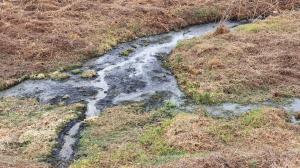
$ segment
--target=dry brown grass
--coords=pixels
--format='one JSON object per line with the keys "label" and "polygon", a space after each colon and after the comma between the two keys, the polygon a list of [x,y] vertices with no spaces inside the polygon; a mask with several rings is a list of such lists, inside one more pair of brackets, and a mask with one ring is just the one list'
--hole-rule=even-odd
{"label": "dry brown grass", "polygon": [[98,128],[92,131],[91,135],[94,136],[99,136],[104,137],[109,136],[106,134],[115,130],[124,129],[124,128],[139,125],[143,125],[143,123],[147,122],[151,115],[151,113],[146,113],[143,108],[140,104],[133,104],[129,106],[118,106],[111,108],[105,109],[99,116],[95,116],[85,120],[91,128],[92,127]]}
{"label": "dry brown grass", "polygon": [[171,146],[178,148],[182,148],[192,153],[198,152],[211,153],[209,156],[196,159],[194,158],[177,162],[173,162],[159,167],[246,167],[299,167],[300,163],[300,157],[299,150],[300,140],[298,133],[300,126],[288,123],[289,119],[287,112],[277,109],[264,107],[256,111],[243,115],[239,118],[228,121],[224,119],[217,120],[201,115],[182,114],[176,117],[166,133],[166,138]]}
{"label": "dry brown grass", "polygon": [[234,152],[229,150],[225,150],[218,153],[213,154],[207,157],[199,159],[191,159],[183,160],[178,162],[174,162],[156,167],[177,168],[197,167],[210,168],[222,167],[235,168],[239,168],[244,167],[242,168],[251,167],[260,168],[283,167],[295,168],[299,167],[300,158],[300,154],[297,152],[292,152],[280,154],[270,149],[264,149],[259,153],[254,154],[250,157],[246,157],[242,155],[238,152]]}
{"label": "dry brown grass", "polygon": [[80,104],[74,104],[72,105],[59,107],[54,105],[43,105],[32,99],[22,100],[15,98],[5,98],[0,100],[0,166],[19,167],[31,167],[29,166],[46,167],[50,165],[38,162],[39,159],[46,159],[51,153],[52,148],[56,143],[55,139],[58,135],[65,123],[75,118],[78,118],[79,113],[83,113],[84,105]]}
{"label": "dry brown grass", "polygon": [[56,0],[52,1],[40,0],[28,0],[24,1],[18,0],[0,0],[0,7],[1,11],[0,16],[0,56],[1,60],[0,65],[0,89],[4,89],[22,81],[28,77],[27,75],[36,74],[40,72],[57,70],[60,67],[71,67],[79,61],[83,62],[91,57],[98,56],[118,43],[134,39],[141,36],[170,31],[170,30],[184,27],[190,24],[197,24],[210,21],[219,20],[225,11],[229,19],[235,19],[250,18],[261,15],[269,15],[275,10],[291,9],[300,3],[296,0],[282,0],[274,1],[270,0],[256,1],[248,0],[244,1],[218,0],[193,1],[187,0],[150,0],[129,0],[125,1],[121,0],[78,0],[74,1],[64,0]]}
{"label": "dry brown grass", "polygon": [[[281,15],[247,25],[240,26],[230,33],[212,36],[213,33],[207,35],[182,42],[176,48],[170,58],[173,67],[173,71],[178,78],[182,89],[184,90],[196,100],[201,102],[203,94],[210,93],[210,99],[214,102],[226,101],[247,102],[253,102],[264,101],[268,99],[282,97],[300,96],[300,87],[299,83],[300,77],[300,62],[299,47],[300,12],[295,11],[293,12],[287,12]],[[182,55],[182,60],[179,64],[176,60],[177,55]],[[198,73],[189,73],[194,71],[198,71]]]}
{"label": "dry brown grass", "polygon": [[213,35],[215,36],[228,33],[230,32],[230,28],[225,25],[227,24],[223,21],[221,21],[218,26],[216,30],[214,31]]}

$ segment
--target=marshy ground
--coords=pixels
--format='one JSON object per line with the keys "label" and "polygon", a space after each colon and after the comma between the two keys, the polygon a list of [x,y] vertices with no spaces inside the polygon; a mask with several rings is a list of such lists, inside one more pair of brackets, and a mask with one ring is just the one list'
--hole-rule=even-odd
{"label": "marshy ground", "polygon": [[[102,89],[91,87],[90,95],[83,93],[76,95],[77,91],[82,92],[82,88],[72,91],[70,85],[83,80],[82,86],[95,79],[98,71],[127,59],[142,46],[151,46],[150,41],[142,41],[138,44],[128,44],[133,49],[117,50],[120,57],[114,62],[109,59],[98,67],[91,66],[80,69],[74,67],[79,66],[89,58],[101,55],[121,42],[129,41],[141,36],[167,32],[193,24],[207,22],[221,19],[224,13],[231,19],[242,19],[275,14],[265,20],[257,21],[248,25],[241,25],[231,31],[223,24],[214,31],[203,36],[181,41],[172,52],[165,64],[177,78],[180,89],[186,93],[194,103],[216,104],[225,102],[256,103],[265,101],[282,102],[287,98],[299,98],[300,58],[298,51],[300,51],[300,12],[282,10],[296,8],[300,1],[262,1],[258,2],[246,1],[166,1],[155,0],[151,1],[131,1],[0,1],[0,8],[4,10],[0,15],[0,46],[1,52],[0,89],[6,89],[26,78],[39,79],[49,78],[44,88],[54,88],[53,83],[64,85],[52,94],[63,94],[58,99],[49,93],[35,92],[28,95],[44,95],[52,104],[42,104],[35,99],[5,97],[0,99],[0,167],[51,167],[48,161],[53,161],[53,149],[57,148],[57,138],[69,122],[85,118],[86,105],[77,103],[82,98],[88,99]],[[112,100],[123,101],[129,96],[134,96],[139,89],[147,88],[144,82],[129,83],[128,76],[139,72],[129,64],[108,75],[105,79],[108,84],[116,84],[125,86],[109,88],[106,92],[107,97],[96,104],[99,109],[105,108],[102,113],[84,120],[86,127],[80,134],[81,138],[71,167],[222,167],[300,167],[300,148],[299,125],[291,123],[291,116],[295,114],[278,108],[262,107],[232,117],[219,117],[209,114],[205,108],[198,107],[190,112],[186,112],[170,101],[162,102],[171,92],[164,95],[152,95],[147,103],[153,103],[151,107],[143,102],[129,102],[116,105]],[[159,74],[159,78],[150,78],[152,82],[160,85],[172,80],[173,76],[154,61],[148,59],[150,65],[157,66],[157,71],[146,72],[151,76]],[[167,43],[171,39],[165,36],[158,44]],[[68,68],[75,68],[69,72],[59,72]],[[28,88],[23,88],[22,94],[27,94]],[[128,89],[127,83],[135,87]],[[68,94],[68,87],[74,95]],[[177,86],[167,87],[172,90]]]}

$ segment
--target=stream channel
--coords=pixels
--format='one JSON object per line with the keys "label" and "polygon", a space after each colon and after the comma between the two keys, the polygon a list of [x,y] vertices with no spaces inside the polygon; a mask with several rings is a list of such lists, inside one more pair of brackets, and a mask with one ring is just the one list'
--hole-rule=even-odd
{"label": "stream channel", "polygon": [[[270,106],[284,109],[288,111],[300,111],[300,99],[290,99],[290,103],[283,105],[279,105],[269,102],[252,105],[244,105],[233,103],[227,103],[219,105],[210,106],[206,105],[186,105],[185,100],[185,96],[178,87],[176,79],[172,74],[171,71],[164,68],[161,61],[163,61],[175,47],[180,40],[189,39],[196,36],[200,36],[215,29],[219,23],[210,23],[190,27],[177,32],[172,31],[170,33],[141,38],[131,42],[120,44],[102,56],[89,61],[80,69],[87,70],[89,69],[97,71],[97,77],[86,79],[81,78],[79,74],[72,74],[71,71],[65,71],[71,76],[69,79],[61,81],[45,80],[28,80],[11,88],[4,91],[0,92],[0,97],[15,96],[15,97],[36,98],[42,103],[49,103],[56,104],[63,101],[67,104],[78,102],[87,103],[86,119],[98,115],[104,109],[118,104],[125,101],[135,101],[147,103],[147,109],[151,109],[160,107],[164,105],[164,101],[169,100],[174,103],[182,110],[189,111],[199,107],[205,108],[209,114],[222,117],[227,116],[231,117],[262,106]],[[79,119],[75,119],[68,123],[57,140],[60,147],[58,149],[54,149],[53,154],[55,159],[52,163],[54,167],[68,167],[74,156],[74,152],[77,149],[76,145],[79,141],[79,135],[81,130],[83,130],[83,125]],[[119,56],[120,52],[133,47],[130,45],[137,45],[135,51],[127,56]],[[241,21],[239,22],[228,22],[228,26],[233,28],[237,25],[247,23],[247,21]],[[63,100],[63,96],[69,94],[69,98]],[[299,123],[295,118],[291,118],[294,123]],[[161,101],[156,98],[159,97]]]}

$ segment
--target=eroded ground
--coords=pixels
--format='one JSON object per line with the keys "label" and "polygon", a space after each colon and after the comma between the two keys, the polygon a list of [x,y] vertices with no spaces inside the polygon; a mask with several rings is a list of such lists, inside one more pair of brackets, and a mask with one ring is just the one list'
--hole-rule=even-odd
{"label": "eroded ground", "polygon": [[[247,103],[252,103],[285,97],[300,97],[300,57],[299,53],[300,47],[300,36],[299,32],[300,24],[300,12],[293,11],[276,17],[268,17],[266,20],[258,21],[252,24],[239,26],[233,31],[221,34],[211,33],[203,36],[180,42],[170,57],[171,66],[181,88],[196,101],[202,103],[214,103],[227,101]],[[221,29],[227,29],[221,26],[218,31],[222,33]]]}
{"label": "eroded ground", "polygon": [[266,16],[275,11],[279,12],[283,9],[291,9],[299,5],[299,0],[283,0],[277,1],[265,0],[257,2],[249,0],[245,1],[217,0],[194,1],[184,0],[153,0],[149,1],[143,0],[99,0],[93,1],[81,0],[77,1],[61,0],[48,1],[46,0],[30,0],[26,1],[14,0],[2,1],[0,3],[1,14],[0,12],[0,56],[1,60],[0,65],[0,89],[4,89],[18,83],[27,78],[31,75],[55,70],[69,68],[80,65],[89,58],[98,56],[110,49],[118,43],[134,39],[141,36],[165,32],[192,24],[197,24],[210,21],[220,20],[224,13],[231,19],[237,19],[250,18],[262,15]]}
{"label": "eroded ground", "polygon": [[54,145],[56,145],[56,139],[65,126],[70,120],[79,118],[85,111],[85,105],[79,104],[74,104],[66,106],[50,105],[43,105],[32,99],[23,100],[16,98],[3,98],[0,102],[0,167],[51,167],[45,161],[49,160],[49,157],[52,157],[52,152]]}

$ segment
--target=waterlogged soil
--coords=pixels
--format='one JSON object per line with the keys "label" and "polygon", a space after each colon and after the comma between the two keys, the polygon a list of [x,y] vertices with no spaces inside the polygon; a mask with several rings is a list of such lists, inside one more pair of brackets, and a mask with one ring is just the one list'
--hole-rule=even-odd
{"label": "waterlogged soil", "polygon": [[[61,103],[68,104],[76,102],[83,102],[87,104],[87,110],[85,118],[89,118],[94,116],[100,114],[103,109],[116,105],[123,102],[143,102],[147,104],[147,109],[157,108],[163,106],[165,101],[170,100],[177,105],[178,110],[188,111],[200,107],[205,108],[209,114],[224,117],[231,117],[259,107],[263,105],[278,107],[290,111],[300,111],[300,100],[296,99],[285,105],[272,102],[266,102],[254,105],[242,105],[234,103],[228,103],[214,106],[198,105],[186,105],[186,97],[178,87],[176,78],[172,75],[171,71],[166,69],[162,66],[164,60],[180,40],[187,39],[204,34],[213,30],[217,27],[218,23],[211,23],[192,27],[176,32],[172,32],[165,34],[142,38],[132,42],[121,44],[99,58],[90,60],[80,69],[84,70],[96,70],[97,76],[92,78],[84,79],[79,76],[82,74],[73,74],[69,71],[63,72],[69,74],[70,78],[62,81],[44,80],[28,80],[7,90],[0,92],[0,97],[5,97],[12,96],[29,98],[27,97],[37,98],[43,103]],[[79,120],[72,120],[63,131],[57,140],[59,145],[53,152],[55,159],[52,164],[56,167],[67,167],[74,156],[74,151],[76,151],[76,144],[78,143],[80,130],[84,127]],[[135,50],[127,56],[121,56],[119,53],[128,49],[129,47]],[[229,26],[235,26],[242,22],[230,22]]]}

